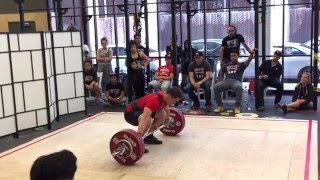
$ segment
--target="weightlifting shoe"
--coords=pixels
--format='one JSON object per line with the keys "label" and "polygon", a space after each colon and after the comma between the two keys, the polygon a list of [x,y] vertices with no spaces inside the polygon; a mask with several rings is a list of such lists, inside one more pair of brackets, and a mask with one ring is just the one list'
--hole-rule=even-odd
{"label": "weightlifting shoe", "polygon": [[219,113],[225,110],[224,109],[222,106],[217,106],[214,110],[215,113]]}
{"label": "weightlifting shoe", "polygon": [[162,141],[157,139],[157,138],[153,136],[153,134],[150,135],[144,138],[144,143],[147,144],[162,144]]}

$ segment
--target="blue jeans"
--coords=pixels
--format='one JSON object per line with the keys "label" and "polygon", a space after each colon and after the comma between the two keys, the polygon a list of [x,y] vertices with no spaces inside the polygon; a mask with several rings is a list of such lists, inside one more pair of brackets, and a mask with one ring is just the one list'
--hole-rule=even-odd
{"label": "blue jeans", "polygon": [[[212,104],[211,101],[211,92],[210,88],[211,84],[211,80],[207,80],[207,81],[201,84],[200,87],[205,90],[205,95],[206,105],[210,105]],[[190,82],[187,87],[187,91],[190,99],[195,103],[193,104],[199,105],[200,103],[197,96],[196,96],[194,92],[195,88],[194,87]]]}
{"label": "blue jeans", "polygon": [[214,93],[215,99],[217,103],[218,106],[223,106],[221,95],[223,91],[230,90],[234,90],[236,94],[235,103],[236,106],[241,106],[241,104],[243,93],[242,82],[238,81],[240,80],[231,79],[228,79],[221,81],[214,85]]}

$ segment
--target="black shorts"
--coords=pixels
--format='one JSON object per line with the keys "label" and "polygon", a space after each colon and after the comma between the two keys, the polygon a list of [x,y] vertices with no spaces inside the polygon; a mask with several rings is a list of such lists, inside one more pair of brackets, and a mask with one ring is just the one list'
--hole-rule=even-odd
{"label": "black shorts", "polygon": [[[139,122],[138,121],[139,116],[143,113],[143,111],[136,109],[132,109],[129,111],[125,111],[124,116],[125,120],[130,124],[134,126],[138,126]],[[151,117],[154,119],[155,119],[155,114],[157,113],[152,113]]]}

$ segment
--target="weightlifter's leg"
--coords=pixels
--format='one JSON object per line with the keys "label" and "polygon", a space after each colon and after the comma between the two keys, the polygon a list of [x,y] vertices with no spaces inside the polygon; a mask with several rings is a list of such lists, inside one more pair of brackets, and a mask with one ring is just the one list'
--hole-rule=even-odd
{"label": "weightlifter's leg", "polygon": [[147,133],[150,128],[152,124],[152,122],[151,118],[145,117],[142,113],[140,116],[139,114],[138,121],[138,128],[137,132],[143,136]]}
{"label": "weightlifter's leg", "polygon": [[[155,115],[154,119],[149,130],[149,132],[153,131],[158,128],[158,127],[162,125],[162,123],[165,121],[166,113],[163,109],[159,111],[155,114]],[[145,138],[144,141],[147,144],[162,144],[162,141],[158,140],[157,138],[152,135],[154,134],[151,134]]]}

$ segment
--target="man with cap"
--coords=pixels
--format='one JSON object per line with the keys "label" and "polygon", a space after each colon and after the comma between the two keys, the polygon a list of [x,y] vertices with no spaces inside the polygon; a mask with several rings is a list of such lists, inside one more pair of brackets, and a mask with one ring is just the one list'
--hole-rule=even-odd
{"label": "man with cap", "polygon": [[106,86],[105,105],[106,106],[120,105],[124,104],[127,100],[127,99],[125,96],[125,90],[124,85],[120,82],[118,80],[117,74],[113,73],[112,73],[108,76],[110,77],[110,81]]}
{"label": "man with cap", "polygon": [[151,93],[154,89],[158,89],[161,88],[161,90],[166,90],[170,87],[172,79],[173,79],[173,67],[171,64],[172,56],[169,52],[169,54],[166,54],[165,57],[166,64],[158,68],[155,74],[155,79],[148,84],[148,93]]}
{"label": "man with cap", "polygon": [[208,112],[210,112],[212,108],[211,96],[211,92],[210,88],[211,84],[211,79],[210,74],[211,76],[211,71],[209,62],[205,61],[203,58],[203,53],[199,51],[195,53],[195,61],[191,63],[190,64],[188,68],[190,82],[187,87],[187,91],[190,99],[193,101],[193,106],[192,104],[191,109],[196,109],[200,107],[200,103],[198,97],[196,96],[194,91],[199,89],[200,88],[204,89],[205,93],[206,108]]}
{"label": "man with cap", "polygon": [[278,50],[274,52],[273,58],[262,63],[259,68],[259,84],[258,88],[260,96],[258,99],[259,104],[258,108],[259,112],[264,110],[264,89],[269,86],[272,87],[276,88],[276,93],[275,98],[274,105],[276,108],[280,108],[279,102],[280,102],[282,96],[283,90],[283,85],[280,80],[280,77],[283,73],[283,68],[279,61],[282,55],[281,51]]}

